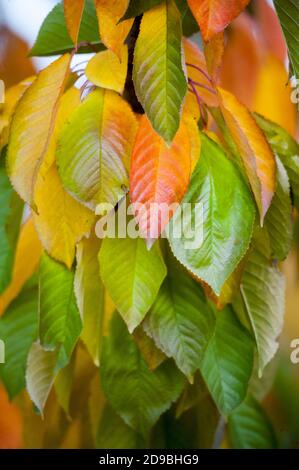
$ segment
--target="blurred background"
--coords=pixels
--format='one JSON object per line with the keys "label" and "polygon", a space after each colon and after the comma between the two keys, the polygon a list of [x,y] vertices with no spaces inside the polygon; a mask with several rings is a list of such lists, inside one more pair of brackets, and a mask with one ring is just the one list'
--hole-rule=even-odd
{"label": "blurred background", "polygon": [[[270,1],[264,0],[256,0],[245,13],[240,16],[227,31],[227,42],[222,71],[222,85],[235,93],[245,105],[281,125],[298,139],[298,128],[296,108],[290,99],[291,87],[287,85],[288,79],[287,66],[288,60],[284,40],[275,14]],[[299,338],[299,239],[298,216],[294,213],[295,225],[294,245],[292,251],[282,267],[287,279],[285,325],[280,340],[280,350],[259,386],[259,393],[274,424],[282,447],[299,447],[299,364],[293,364],[290,359],[292,341]],[[43,20],[57,2],[56,0],[0,0],[0,78],[9,87],[32,75],[50,63],[56,57],[28,59],[28,53],[34,42]],[[0,448],[24,446],[23,421],[16,403],[10,403],[5,391],[0,384]],[[75,60],[79,62],[83,59],[78,56]]]}

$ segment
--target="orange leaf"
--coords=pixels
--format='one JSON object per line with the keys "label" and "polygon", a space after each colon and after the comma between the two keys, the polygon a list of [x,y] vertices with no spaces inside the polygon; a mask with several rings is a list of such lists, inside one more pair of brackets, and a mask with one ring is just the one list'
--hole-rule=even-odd
{"label": "orange leaf", "polygon": [[260,213],[260,219],[262,224],[266,213],[271,203],[275,189],[276,171],[275,157],[262,131],[246,107],[241,104],[234,95],[224,89],[218,88],[218,91],[221,102],[220,106],[225,120],[228,127],[238,148]]}
{"label": "orange leaf", "polygon": [[118,23],[119,21],[124,15],[128,7],[129,1],[127,0],[95,0],[95,3],[98,20],[101,39],[104,45],[109,49],[110,49],[121,59],[122,46],[132,26],[134,19],[129,19]]}
{"label": "orange leaf", "polygon": [[15,404],[11,403],[9,400],[6,392],[2,386],[0,386],[0,411],[1,409],[0,418],[0,449],[17,449],[23,447],[23,427],[22,418],[18,409]]}
{"label": "orange leaf", "polygon": [[79,32],[84,8],[85,0],[64,0],[64,11],[67,28],[70,36],[75,45],[77,45]]}
{"label": "orange leaf", "polygon": [[222,31],[239,15],[249,2],[249,0],[200,0],[202,1],[194,0],[188,0],[189,6],[201,30],[202,35],[205,41],[209,40],[218,33]]}
{"label": "orange leaf", "polygon": [[204,44],[204,50],[207,66],[208,71],[211,77],[215,83],[219,82],[221,68],[224,51],[224,34],[225,33],[221,32],[216,35],[209,41]]}
{"label": "orange leaf", "polygon": [[[174,203],[179,203],[187,189],[189,183],[191,170],[191,147],[187,130],[183,120],[170,148],[163,141],[153,130],[146,116],[142,116],[132,156],[132,160],[130,178],[130,188],[131,200],[133,204],[139,203],[144,205],[144,210],[139,211],[135,209],[135,217],[139,225],[140,231],[143,237],[152,240],[158,237],[172,216],[172,211],[168,212],[169,206]],[[159,213],[149,213],[155,202],[159,206]]]}

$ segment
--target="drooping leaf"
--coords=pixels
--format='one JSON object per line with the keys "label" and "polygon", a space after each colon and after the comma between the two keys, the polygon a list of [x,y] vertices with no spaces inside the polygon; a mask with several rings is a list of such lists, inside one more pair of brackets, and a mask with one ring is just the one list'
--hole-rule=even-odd
{"label": "drooping leaf", "polygon": [[142,324],[136,328],[134,332],[133,337],[140,351],[142,356],[151,371],[155,370],[163,361],[167,359],[167,357],[162,351],[162,350],[157,347],[153,339],[147,334],[145,332]]}
{"label": "drooping leaf", "polygon": [[74,375],[75,361],[71,360],[69,364],[64,368],[59,371],[56,377],[54,385],[55,389],[55,393],[60,406],[62,407],[66,414],[69,420],[71,419],[70,412],[70,403],[71,395],[74,379]]}
{"label": "drooping leaf", "polygon": [[277,173],[277,187],[272,202],[265,219],[265,226],[267,227],[270,239],[271,249],[273,258],[279,260],[284,260],[287,256],[291,247],[293,231],[292,216],[292,211],[290,195],[290,188],[288,176],[286,171],[278,157],[276,157]]}
{"label": "drooping leaf", "polygon": [[31,348],[28,355],[26,374],[26,387],[31,399],[41,413],[42,413],[56,376],[55,369],[57,358],[57,353],[54,351],[45,351],[38,342],[32,344]]}
{"label": "drooping leaf", "polygon": [[34,204],[34,189],[39,169],[47,152],[48,146],[54,127],[54,123],[57,113],[59,100],[64,90],[68,77],[71,57],[67,54],[58,59],[43,70],[39,74],[33,83],[27,90],[19,102],[11,124],[10,139],[7,156],[7,163],[8,173],[14,187],[19,194],[27,203]]}
{"label": "drooping leaf", "polygon": [[[64,10],[62,2],[59,2],[53,9],[44,20],[35,43],[31,51],[31,56],[48,56],[71,52],[75,46],[67,31],[66,23],[64,14]],[[85,7],[83,12],[78,39],[78,43],[82,42],[86,43],[80,47],[78,52],[82,53],[89,52],[94,52],[94,48],[101,50],[105,47],[101,44],[96,15],[94,0],[85,0]]]}
{"label": "drooping leaf", "polygon": [[17,245],[12,277],[11,282],[5,290],[0,296],[0,315],[3,313],[12,300],[16,298],[22,289],[27,280],[31,277],[36,270],[39,262],[42,251],[42,248],[35,229],[32,218],[29,218],[23,225],[21,229]]}
{"label": "drooping leaf", "polygon": [[152,305],[158,293],[161,284],[166,274],[166,270],[164,262],[157,245],[148,250],[144,240],[140,238],[105,238],[102,242],[99,257],[100,269],[101,277],[111,297],[131,332],[139,325]]}
{"label": "drooping leaf", "polygon": [[[189,188],[182,202],[182,211],[177,211],[170,223],[169,238],[172,250],[177,259],[194,274],[212,287],[216,295],[220,294],[223,285],[245,254],[248,248],[252,232],[255,214],[254,205],[249,191],[247,187],[234,164],[228,159],[220,147],[202,133],[202,149],[200,158],[192,175]],[[177,225],[181,223],[181,213],[184,209],[184,203],[190,204],[190,214],[187,219],[189,224],[181,237],[177,237]]]}
{"label": "drooping leaf", "polygon": [[298,37],[299,17],[299,6],[297,0],[289,0],[287,3],[283,0],[274,0],[274,5],[277,12],[288,47],[289,56],[292,68],[290,76],[293,72],[298,80],[299,78],[299,41]]}
{"label": "drooping leaf", "polygon": [[121,22],[118,21],[124,16],[128,6],[129,0],[113,0],[113,5],[111,5],[111,0],[95,0],[96,11],[98,19],[100,35],[103,44],[120,58],[123,44],[127,37],[133,24],[133,19],[129,19]]}
{"label": "drooping leaf", "polygon": [[283,128],[259,115],[255,114],[254,116],[258,123],[265,133],[268,140],[271,145],[273,150],[279,157],[287,171],[291,186],[295,206],[299,209],[299,145],[294,138],[290,135]]}
{"label": "drooping leaf", "polygon": [[21,391],[25,386],[25,373],[27,358],[32,342],[36,340],[38,331],[38,291],[36,283],[29,283],[22,291],[20,295],[14,300],[4,314],[0,319],[0,338],[5,344],[5,363],[0,365],[0,377],[6,388],[11,399]]}
{"label": "drooping leaf", "polygon": [[139,35],[135,47],[134,58],[133,77],[136,94],[146,113],[154,129],[167,143],[171,143],[179,127],[182,104],[187,88],[186,78],[182,66],[181,39],[182,30],[180,16],[174,0],[165,0],[163,3],[145,12],[141,22]]}
{"label": "drooping leaf", "polygon": [[109,337],[105,339],[102,358],[102,364],[100,370],[102,387],[111,405],[129,426],[145,437],[163,412],[165,412],[178,397],[184,385],[184,380],[183,376],[169,359],[157,368],[155,372],[151,372],[141,356],[138,348],[133,339],[128,332],[125,324],[117,313],[112,319]]}
{"label": "drooping leaf", "polygon": [[15,256],[15,250],[17,242],[23,210],[23,203],[13,189],[7,176],[4,164],[4,160],[1,154],[0,167],[0,294],[7,288],[12,278],[12,273]]}
{"label": "drooping leaf", "polygon": [[84,9],[85,0],[64,0],[64,13],[68,32],[74,44],[77,45],[81,22]]}
{"label": "drooping leaf", "polygon": [[57,361],[59,367],[65,366],[68,362],[81,331],[82,325],[74,293],[74,273],[61,264],[51,259],[48,255],[44,254],[41,260],[39,275],[40,276],[39,315],[40,319],[39,324],[39,331],[41,344],[44,349],[50,351],[59,350]]}
{"label": "drooping leaf", "polygon": [[[198,129],[194,120],[192,128],[188,130],[183,121],[170,147],[167,146],[161,137],[157,135],[151,126],[146,116],[142,116],[132,155],[132,160],[130,174],[130,194],[132,203],[137,205],[135,217],[139,225],[140,231],[143,237],[149,240],[157,239],[169,221],[172,216],[171,204],[179,203],[187,190],[191,173],[191,147],[188,132],[198,134]],[[159,212],[155,215],[153,207],[155,203]],[[143,204],[143,209],[138,212],[138,204]]]}
{"label": "drooping leaf", "polygon": [[120,59],[110,50],[99,52],[90,60],[85,70],[85,74],[89,81],[96,85],[96,86],[116,91],[121,94],[124,89],[127,74],[128,60],[128,49],[127,45],[123,45],[120,54]]}
{"label": "drooping leaf", "polygon": [[270,259],[271,255],[269,240],[266,239],[265,234],[256,231],[253,241],[253,248],[248,258],[246,266],[243,274],[240,292],[241,299],[236,299],[235,309],[238,314],[242,314],[241,306],[242,302],[254,335],[258,351],[259,373],[261,375],[265,367],[271,360],[275,354],[278,348],[277,338],[281,332],[283,324],[284,306],[284,279],[282,274],[277,267],[271,265]]}
{"label": "drooping leaf", "polygon": [[276,437],[272,426],[267,416],[262,408],[256,400],[249,395],[246,400],[235,410],[231,414],[228,419],[228,429],[229,435],[233,448],[238,449],[272,449],[277,447]]}
{"label": "drooping leaf", "polygon": [[218,91],[221,101],[221,107],[225,121],[231,133],[240,153],[247,175],[259,209],[261,224],[262,224],[273,197],[275,189],[275,184],[276,168],[274,155],[263,133],[254,120],[247,108],[240,103],[232,94],[218,87]]}
{"label": "drooping leaf", "polygon": [[137,128],[137,121],[128,104],[116,93],[108,90],[100,89],[91,93],[74,112],[67,123],[61,130],[57,155],[58,170],[64,186],[70,193],[90,207],[94,208],[100,203],[110,203],[114,206],[125,194],[123,187],[128,187],[128,178],[126,169],[128,166]]}
{"label": "drooping leaf", "polygon": [[218,0],[203,0],[199,2],[196,0],[187,0],[190,8],[201,30],[202,35],[205,41],[209,41],[211,39],[218,33],[222,31],[239,15],[249,2],[249,0],[232,0],[228,1]]}
{"label": "drooping leaf", "polygon": [[96,236],[92,234],[89,239],[83,239],[79,244],[77,248],[77,264],[74,283],[75,283],[75,291],[78,307],[82,317],[83,327],[81,337],[84,342],[96,365],[99,366],[103,329],[103,318],[105,306],[105,296],[104,287],[100,278],[98,255],[100,248],[100,240]]}
{"label": "drooping leaf", "polygon": [[146,331],[154,340],[159,348],[162,349],[167,356],[173,357],[177,365],[190,380],[196,369],[198,369],[209,341],[214,331],[215,323],[215,316],[206,301],[201,287],[195,280],[191,278],[172,256],[168,255],[167,260],[168,274],[162,285],[157,297],[145,321],[144,327]]}
{"label": "drooping leaf", "polygon": [[34,219],[37,230],[44,247],[53,258],[63,263],[70,268],[74,260],[75,254],[75,246],[84,236],[89,234],[94,221],[94,214],[68,194],[63,187],[57,170],[55,162],[46,173],[39,180],[36,187],[35,200],[39,213],[34,215]]}
{"label": "drooping leaf", "polygon": [[204,44],[204,52],[207,64],[207,68],[210,75],[213,81],[216,85],[220,80],[220,75],[222,63],[223,56],[225,47],[225,41],[224,34],[225,33],[221,32],[216,35],[208,42]]}
{"label": "drooping leaf", "polygon": [[208,388],[221,413],[227,416],[244,400],[253,368],[254,344],[249,334],[236,317],[230,307],[227,307],[217,314],[216,328],[215,333],[210,342],[207,349],[202,363],[200,369]]}

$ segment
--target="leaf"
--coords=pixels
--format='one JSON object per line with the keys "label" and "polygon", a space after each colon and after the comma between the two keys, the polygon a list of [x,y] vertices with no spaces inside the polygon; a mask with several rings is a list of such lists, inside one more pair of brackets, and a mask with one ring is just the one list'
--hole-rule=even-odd
{"label": "leaf", "polygon": [[250,395],[228,418],[228,429],[233,448],[238,449],[272,449],[277,447],[276,437],[271,424],[263,409]]}
{"label": "leaf", "polygon": [[227,416],[244,400],[247,390],[253,367],[254,349],[254,344],[250,336],[246,330],[238,320],[230,308],[227,307],[217,314],[216,328],[215,333],[209,344],[200,368],[201,372],[209,390],[220,412]]}
{"label": "leaf", "polygon": [[221,32],[239,15],[249,2],[249,0],[233,0],[229,2],[224,2],[221,0],[203,0],[199,2],[196,0],[187,0],[190,8],[201,30],[202,35],[205,41],[208,41],[213,38],[216,34]]}
{"label": "leaf", "polygon": [[[189,188],[182,202],[182,211],[177,211],[170,223],[168,236],[172,250],[177,259],[190,271],[196,276],[211,286],[215,293],[219,295],[226,280],[236,268],[248,248],[252,232],[255,214],[254,206],[248,189],[237,169],[227,157],[219,146],[205,135],[201,133],[202,145],[201,156],[192,175]],[[180,238],[176,235],[178,226],[181,222],[181,214],[184,209],[184,204],[190,204],[186,217],[188,223]]]}
{"label": "leaf", "polygon": [[[191,150],[187,126],[182,122],[179,130],[170,148],[153,130],[147,118],[144,115],[141,119],[133,151],[130,175],[130,195],[132,203],[136,205],[135,217],[139,225],[141,235],[149,241],[158,238],[172,216],[171,204],[180,202],[188,187],[191,171]],[[194,134],[198,134],[198,129],[194,120],[193,127],[188,131]],[[153,204],[157,205],[159,212],[153,213]],[[143,204],[142,210],[138,211],[138,204]]]}
{"label": "leaf", "polygon": [[[259,375],[261,376],[264,368],[271,360],[274,356],[278,348],[277,338],[281,332],[283,324],[285,288],[283,275],[277,268],[271,265],[270,258],[270,248],[264,234],[256,232],[253,242],[253,249],[249,257],[243,274],[240,294],[254,334],[258,352],[259,368]],[[239,313],[239,309],[236,304],[236,312]]]}
{"label": "leaf", "polygon": [[18,105],[12,121],[10,135],[10,140],[8,148],[7,161],[8,174],[14,187],[25,202],[33,205],[34,199],[34,189],[39,169],[46,154],[48,146],[54,127],[54,123],[57,113],[59,100],[63,92],[69,75],[70,55],[64,55],[51,64],[45,69],[40,72],[36,79],[23,95]]}
{"label": "leaf", "polygon": [[9,394],[10,399],[14,398],[25,386],[25,373],[27,358],[32,342],[36,340],[38,328],[38,292],[37,285],[32,283],[24,287],[18,298],[13,301],[5,313],[0,319],[0,338],[5,344],[5,363],[0,365],[0,376]]}
{"label": "leaf", "polygon": [[167,358],[163,352],[156,346],[152,338],[146,334],[142,325],[141,325],[135,329],[133,336],[135,341],[138,346],[140,352],[146,363],[151,371],[154,371],[159,365],[163,363]]}
{"label": "leaf", "polygon": [[158,293],[161,284],[166,274],[166,268],[158,247],[155,244],[150,251],[146,247],[145,241],[140,238],[106,238],[103,240],[99,255],[100,271],[101,277],[112,299],[127,325],[131,333],[141,322],[152,305]]}
{"label": "leaf", "polygon": [[91,93],[74,112],[67,123],[61,130],[57,155],[58,170],[64,186],[70,193],[83,202],[89,207],[94,208],[101,203],[111,203],[114,207],[125,194],[123,187],[128,185],[128,178],[126,169],[128,166],[137,128],[137,121],[128,104],[116,93],[108,90],[100,89]]}
{"label": "leaf", "polygon": [[69,268],[71,267],[75,256],[75,246],[85,235],[89,234],[94,221],[94,216],[92,212],[77,201],[65,191],[63,187],[57,171],[55,162],[46,173],[39,181],[36,187],[36,204],[39,212],[34,217],[35,224],[42,243],[47,252],[55,259],[63,263]]}
{"label": "leaf", "polygon": [[101,39],[104,45],[113,52],[120,58],[123,44],[127,37],[133,24],[133,20],[131,19],[121,22],[118,21],[124,16],[128,6],[128,0],[113,0],[113,7],[111,4],[111,0],[95,0],[95,4],[98,20]]}
{"label": "leaf", "polygon": [[221,101],[221,107],[224,118],[229,129],[238,148],[260,213],[260,219],[262,225],[266,213],[271,203],[275,189],[275,180],[276,168],[274,155],[263,133],[247,109],[230,93],[218,87],[218,91]]}
{"label": "leaf", "polygon": [[169,357],[173,357],[180,370],[191,380],[195,370],[199,368],[200,364],[209,341],[214,331],[215,323],[215,318],[213,313],[206,302],[201,286],[193,279],[189,277],[187,273],[172,257],[168,256],[168,274],[148,315],[145,320],[144,329],[154,340],[157,346]]}
{"label": "leaf", "polygon": [[2,293],[8,286],[12,279],[12,273],[15,256],[15,250],[19,234],[21,219],[23,212],[23,204],[22,202],[14,191],[7,176],[4,165],[4,161],[1,157],[0,164],[0,293]]}
{"label": "leaf", "polygon": [[40,276],[39,314],[40,318],[39,330],[41,346],[48,351],[52,351],[57,350],[59,352],[57,360],[58,367],[64,367],[68,363],[81,331],[82,325],[74,293],[74,273],[70,271],[64,266],[50,258],[48,255],[44,254],[41,260],[39,276]]}
{"label": "leaf", "polygon": [[204,44],[204,52],[207,64],[207,68],[212,80],[217,84],[220,80],[220,74],[222,65],[223,53],[224,55],[225,42],[224,33],[222,32],[217,34],[208,42]]}
{"label": "leaf", "polygon": [[292,66],[291,74],[293,72],[298,80],[299,78],[299,41],[297,35],[298,28],[299,24],[299,6],[297,0],[291,0],[287,2],[280,0],[274,0],[274,5],[278,15],[285,38],[287,43],[290,61]]}
{"label": "leaf", "polygon": [[121,21],[131,18],[134,18],[141,15],[146,11],[157,5],[162,3],[164,1],[162,0],[130,0],[129,3],[128,7],[124,15],[121,19]]}
{"label": "leaf", "polygon": [[124,89],[127,74],[128,60],[128,49],[127,45],[123,45],[120,54],[121,59],[118,58],[112,51],[108,50],[97,53],[89,62],[85,70],[85,74],[88,80],[97,86],[115,91],[121,94]]}
{"label": "leaf", "polygon": [[292,135],[296,135],[297,115],[296,107],[290,98],[292,91],[291,84],[288,84],[288,77],[285,64],[276,57],[269,54],[264,59],[258,75],[252,107],[254,111],[275,122],[288,131]]}
{"label": "leaf", "polygon": [[273,150],[279,157],[287,171],[291,186],[295,205],[299,210],[299,146],[295,139],[286,131],[278,125],[268,120],[257,114],[253,115],[265,133],[268,140]]}
{"label": "leaf", "polygon": [[155,131],[170,145],[179,127],[182,104],[187,88],[186,78],[182,66],[181,42],[182,30],[180,16],[174,0],[165,0],[163,3],[145,12],[141,20],[140,31],[135,48],[134,56],[133,79],[137,97],[144,109]]}
{"label": "leaf", "polygon": [[24,430],[23,421],[20,411],[17,405],[11,402],[5,391],[4,387],[0,386],[0,401],[1,405],[0,426],[0,449],[15,449],[22,448],[24,444],[24,438],[23,434]]}
{"label": "leaf", "polygon": [[54,371],[57,358],[57,355],[55,351],[46,351],[41,347],[39,343],[33,343],[28,356],[26,375],[26,387],[31,399],[41,413],[42,413],[54,381],[56,375]]}
{"label": "leaf", "polygon": [[[68,33],[65,20],[63,4],[60,1],[53,9],[44,20],[35,43],[31,51],[31,56],[49,56],[66,53],[67,52],[72,52],[75,46]],[[82,53],[89,52],[94,52],[94,46],[97,50],[101,50],[104,48],[99,38],[98,22],[97,21],[94,0],[85,0],[85,7],[83,12],[78,40],[78,42],[86,42],[89,44],[80,47],[78,52]]]}
{"label": "leaf", "polygon": [[0,315],[2,314],[13,299],[17,297],[26,282],[36,270],[38,265],[42,250],[33,222],[32,218],[29,218],[22,227],[17,245],[12,278],[11,282],[0,297]]}
{"label": "leaf", "polygon": [[64,13],[68,32],[74,44],[77,45],[81,22],[84,9],[85,0],[64,0]]}
{"label": "leaf", "polygon": [[102,365],[100,369],[102,387],[111,405],[130,427],[145,437],[163,412],[165,412],[178,397],[182,390],[184,383],[183,375],[178,371],[172,362],[166,361],[153,372],[149,370],[144,360],[141,356],[137,346],[127,330],[119,315],[115,314],[112,319],[109,338],[105,338],[102,360]]}
{"label": "leaf", "polygon": [[273,198],[272,203],[268,211],[265,221],[265,226],[267,227],[270,238],[271,249],[273,258],[281,261],[286,258],[291,248],[292,238],[293,234],[292,213],[290,194],[290,188],[288,176],[286,171],[278,157],[276,157],[277,173],[277,184],[276,191]]}
{"label": "leaf", "polygon": [[72,359],[71,362],[64,368],[59,371],[56,377],[54,387],[55,385],[55,393],[59,404],[65,412],[69,420],[71,420],[70,411],[70,402],[72,389],[74,378],[74,369],[75,365]]}
{"label": "leaf", "polygon": [[100,241],[93,233],[89,239],[83,239],[79,244],[77,248],[77,264],[74,283],[76,299],[83,323],[83,328],[81,336],[95,364],[99,366],[101,346],[102,344],[103,326],[105,306],[105,296],[104,287],[100,278],[98,255],[100,248]]}

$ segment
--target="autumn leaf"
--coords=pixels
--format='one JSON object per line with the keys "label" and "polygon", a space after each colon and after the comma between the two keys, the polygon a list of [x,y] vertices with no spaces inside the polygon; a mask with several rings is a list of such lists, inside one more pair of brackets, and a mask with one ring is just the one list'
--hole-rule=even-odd
{"label": "autumn leaf", "polygon": [[[188,132],[183,122],[171,146],[167,147],[163,140],[153,130],[146,116],[142,116],[132,156],[132,160],[130,176],[130,194],[132,203],[137,207],[135,214],[142,236],[150,241],[158,238],[173,214],[168,210],[172,203],[179,203],[187,189],[189,182],[191,171],[191,150]],[[159,212],[151,215],[151,208],[154,203],[158,205]],[[143,204],[144,208],[138,212],[138,204]],[[193,130],[198,133],[196,126]]]}
{"label": "autumn leaf", "polygon": [[67,27],[69,34],[75,45],[77,45],[80,26],[84,8],[85,0],[64,0],[64,10]]}
{"label": "autumn leaf", "polygon": [[64,90],[68,78],[71,56],[66,54],[51,64],[45,69],[41,71],[33,83],[24,94],[18,105],[11,124],[10,140],[8,148],[7,161],[8,172],[13,185],[16,190],[23,199],[29,204],[34,205],[34,189],[39,169],[47,152],[48,146],[54,127],[54,123],[57,113],[59,100]]}
{"label": "autumn leaf", "polygon": [[118,21],[124,16],[128,6],[128,0],[106,0],[95,0],[95,3],[98,20],[101,39],[105,46],[117,55],[121,59],[122,46],[133,24],[133,19],[129,19],[121,22]]}
{"label": "autumn leaf", "polygon": [[227,125],[237,145],[260,213],[260,220],[262,225],[266,213],[271,203],[274,194],[276,181],[276,166],[273,152],[262,131],[258,126],[248,110],[230,93],[224,89],[218,88],[218,92],[221,100],[221,108]]}
{"label": "autumn leaf", "polygon": [[201,30],[202,35],[205,41],[209,41],[211,39],[218,33],[222,31],[239,15],[249,2],[249,0],[203,0],[199,2],[196,0],[187,0],[190,8]]}

